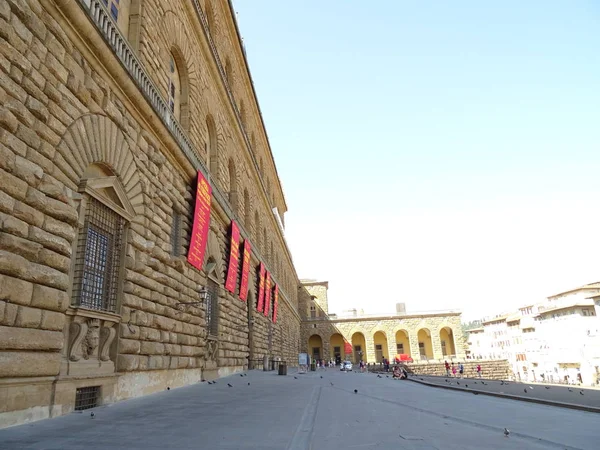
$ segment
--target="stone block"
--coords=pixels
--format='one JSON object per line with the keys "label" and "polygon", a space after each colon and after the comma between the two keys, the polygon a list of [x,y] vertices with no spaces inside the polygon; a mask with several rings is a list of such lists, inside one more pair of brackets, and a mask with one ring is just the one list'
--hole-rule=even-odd
{"label": "stone block", "polygon": [[77,226],[78,222],[78,215],[76,209],[73,207],[55,199],[47,197],[46,199],[44,212],[58,220],[65,222],[70,225]]}
{"label": "stone block", "polygon": [[5,193],[0,190],[0,211],[7,213],[12,213],[16,202],[12,197]]}
{"label": "stone block", "polygon": [[65,325],[66,318],[64,313],[60,312],[48,311],[43,311],[42,315],[41,328],[45,330],[49,330],[62,331]]}
{"label": "stone block", "polygon": [[125,354],[140,354],[141,345],[140,341],[136,340],[121,338],[119,341],[119,352]]}
{"label": "stone block", "polygon": [[5,102],[4,107],[9,111],[23,124],[28,127],[32,127],[35,122],[35,118],[31,112],[25,107],[25,105],[18,100],[9,96],[8,101]]}
{"label": "stone block", "polygon": [[36,260],[39,253],[43,247],[39,244],[26,239],[21,238],[5,232],[0,232],[0,248],[22,256],[30,260]]}
{"label": "stone block", "polygon": [[18,311],[18,305],[11,303],[6,302],[2,300],[4,312],[3,316],[0,316],[0,324],[11,326],[13,326],[15,322]]}
{"label": "stone block", "polygon": [[20,124],[17,129],[15,136],[17,137],[26,144],[36,150],[40,147],[41,141],[39,137],[32,128],[27,127],[22,124]]}
{"label": "stone block", "polygon": [[30,282],[4,275],[0,275],[0,299],[8,302],[26,306],[31,304],[34,285]]}
{"label": "stone block", "polygon": [[27,145],[13,134],[6,130],[0,128],[0,141],[16,155],[25,156],[27,151]]}
{"label": "stone block", "polygon": [[62,333],[54,331],[50,331],[28,328],[21,328],[0,326],[0,349],[7,350],[41,350],[45,351],[52,350],[59,350],[63,348],[64,337]]}
{"label": "stone block", "polygon": [[21,256],[15,254],[11,252],[3,250],[0,250],[0,273],[12,276],[16,278],[24,278],[27,272],[29,264],[27,260]]}
{"label": "stone block", "polygon": [[1,230],[19,237],[27,237],[29,232],[29,225],[25,222],[13,216],[2,213],[0,213],[0,230]]}
{"label": "stone block", "polygon": [[30,328],[36,328],[40,326],[42,317],[42,310],[25,306],[20,306],[18,311],[16,320],[15,324],[17,327]]}
{"label": "stone block", "polygon": [[45,248],[40,251],[38,255],[37,262],[43,265],[46,265],[63,273],[68,273],[71,265],[71,259],[67,257],[48,249]]}
{"label": "stone block", "polygon": [[133,338],[131,339],[141,338],[141,334],[140,329],[139,327],[134,325],[123,323],[122,322],[119,326],[120,332],[120,336],[124,338]]}
{"label": "stone block", "polygon": [[27,99],[25,106],[32,114],[34,116],[40,120],[45,123],[48,121],[49,113],[47,108],[39,101],[31,96],[30,95]]}
{"label": "stone block", "polygon": [[[20,86],[11,79],[9,75],[3,72],[0,72],[0,87],[4,89],[6,92],[10,92],[11,95],[18,100],[24,103],[26,101],[27,95],[26,91]],[[10,57],[7,59],[11,59]]]}
{"label": "stone block", "polygon": [[161,369],[165,368],[164,361],[163,357],[161,356],[156,355],[152,356],[149,356],[148,361],[148,369],[153,370]]}
{"label": "stone block", "polygon": [[18,120],[12,112],[8,109],[2,108],[0,111],[0,127],[4,128],[12,133],[16,132],[18,125]]}
{"label": "stone block", "polygon": [[59,80],[62,85],[66,85],[68,78],[68,72],[66,68],[62,65],[52,53],[48,53],[46,59],[46,66],[51,74],[52,74]]}
{"label": "stone block", "polygon": [[164,344],[158,342],[146,341],[142,341],[140,348],[140,353],[150,355],[162,355],[164,352]]}
{"label": "stone block", "polygon": [[14,174],[20,178],[25,181],[31,186],[37,186],[41,180],[43,175],[43,171],[42,168],[28,160],[18,155],[17,154],[15,161],[15,167]]}
{"label": "stone block", "polygon": [[[0,144],[0,168],[10,173],[14,173],[15,167],[15,159],[16,159],[15,155],[9,148],[2,144]],[[8,135],[9,133],[4,132]]]}
{"label": "stone block", "polygon": [[63,255],[67,256],[71,256],[72,249],[70,243],[66,239],[54,235],[37,227],[30,227],[29,234],[29,239],[36,242],[41,244],[45,247],[55,251]]}
{"label": "stone block", "polygon": [[137,355],[128,355],[119,354],[117,357],[117,370],[120,371],[127,372],[137,370],[143,370],[139,367],[140,363],[140,357]]}
{"label": "stone block", "polygon": [[38,210],[32,207],[21,201],[17,201],[14,206],[13,211],[14,216],[19,219],[29,224],[34,226],[41,227],[43,223],[44,219],[44,214]]}
{"label": "stone block", "polygon": [[62,312],[66,310],[69,304],[68,294],[65,291],[37,284],[33,286],[33,292],[31,305],[35,307],[47,310]]}
{"label": "stone block", "polygon": [[22,352],[16,351],[14,352],[0,352],[0,377],[24,377],[47,376],[54,376],[58,374],[60,365],[60,353],[46,352]]}
{"label": "stone block", "polygon": [[67,290],[69,286],[69,279],[68,275],[55,269],[38,264],[29,264],[25,278],[35,283],[62,289]]}
{"label": "stone block", "polygon": [[27,184],[26,182],[0,168],[0,189],[9,195],[16,199],[20,200],[24,199],[27,191]]}

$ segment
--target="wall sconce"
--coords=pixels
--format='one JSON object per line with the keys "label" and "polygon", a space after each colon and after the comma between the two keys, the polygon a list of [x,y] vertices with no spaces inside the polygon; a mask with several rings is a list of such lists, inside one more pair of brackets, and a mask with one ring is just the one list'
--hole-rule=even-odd
{"label": "wall sconce", "polygon": [[199,301],[193,302],[181,302],[176,304],[177,309],[181,309],[184,307],[189,307],[191,306],[196,307],[200,307],[206,303],[210,296],[210,294],[206,286],[202,286],[198,292],[199,296]]}

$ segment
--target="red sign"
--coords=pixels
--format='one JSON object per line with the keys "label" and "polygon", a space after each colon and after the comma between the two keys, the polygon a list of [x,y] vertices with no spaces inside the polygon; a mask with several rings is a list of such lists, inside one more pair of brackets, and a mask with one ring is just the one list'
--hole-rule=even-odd
{"label": "red sign", "polygon": [[267,270],[266,274],[265,287],[265,298],[264,309],[263,311],[264,315],[268,317],[270,310],[271,304],[270,306],[271,298],[271,281],[270,274]]}
{"label": "red sign", "polygon": [[246,301],[248,292],[249,278],[249,274],[251,255],[251,244],[249,240],[245,238],[243,250],[242,265],[242,271],[239,296],[242,301]]}
{"label": "red sign", "polygon": [[344,350],[345,354],[352,354],[352,346],[349,342],[345,342],[344,345]]}
{"label": "red sign", "polygon": [[257,311],[263,311],[265,294],[265,265],[261,262],[259,267],[259,281],[258,294]]}
{"label": "red sign", "polygon": [[236,287],[237,275],[239,264],[239,250],[240,232],[238,227],[235,221],[231,221],[231,233],[230,254],[229,263],[225,287],[230,293],[235,293]]}
{"label": "red sign", "polygon": [[198,171],[198,176],[195,207],[192,231],[189,249],[187,257],[189,263],[199,270],[203,269],[202,268],[208,237],[210,217],[211,199],[211,195],[212,189],[206,179],[200,171]]}
{"label": "red sign", "polygon": [[277,320],[278,304],[278,285],[276,284],[274,288],[274,298],[273,317],[273,321],[275,324]]}

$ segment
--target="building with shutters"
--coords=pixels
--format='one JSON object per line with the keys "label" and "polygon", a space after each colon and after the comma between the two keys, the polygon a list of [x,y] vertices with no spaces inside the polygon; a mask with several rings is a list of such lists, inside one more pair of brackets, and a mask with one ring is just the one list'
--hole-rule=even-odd
{"label": "building with shutters", "polygon": [[[0,2],[0,299],[0,426],[11,426],[238,372],[266,356],[296,362],[300,335],[299,294],[303,294],[284,236],[286,203],[260,111],[231,3],[225,0],[8,0]],[[246,300],[240,298],[242,262],[233,268],[233,291],[224,289],[230,261],[232,221],[238,226],[240,255],[246,241],[252,243]],[[205,179],[212,189],[206,221],[197,225],[204,255],[197,269],[188,260],[196,213],[198,179]],[[258,269],[261,264],[269,274],[269,301],[258,310]]]}

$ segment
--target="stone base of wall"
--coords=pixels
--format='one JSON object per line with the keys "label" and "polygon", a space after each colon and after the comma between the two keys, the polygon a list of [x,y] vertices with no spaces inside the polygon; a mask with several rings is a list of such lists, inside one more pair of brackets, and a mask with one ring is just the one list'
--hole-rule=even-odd
{"label": "stone base of wall", "polygon": [[211,380],[244,371],[244,366],[220,367],[214,370],[192,369],[164,370],[124,373],[105,377],[81,378],[65,377],[61,378],[49,377],[9,379],[0,379],[0,428],[23,424],[66,414],[74,411],[76,388],[100,385],[100,404],[104,405],[153,393],[197,383],[203,380]]}
{"label": "stone base of wall", "polygon": [[[487,379],[508,380],[511,375],[511,368],[508,360],[492,360],[470,361],[463,361],[465,372],[464,377],[477,377],[477,373],[476,368],[479,363],[482,369],[482,377]],[[415,374],[442,376],[446,376],[445,364],[443,363],[413,363],[407,364],[407,370]]]}

